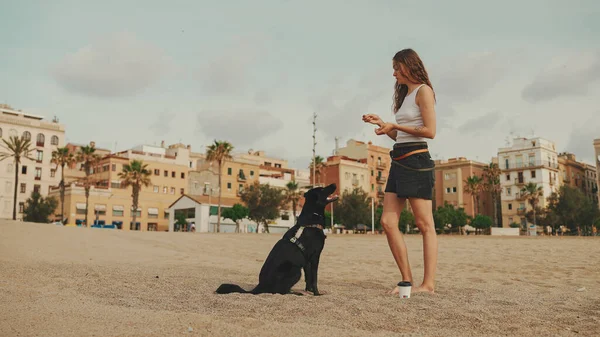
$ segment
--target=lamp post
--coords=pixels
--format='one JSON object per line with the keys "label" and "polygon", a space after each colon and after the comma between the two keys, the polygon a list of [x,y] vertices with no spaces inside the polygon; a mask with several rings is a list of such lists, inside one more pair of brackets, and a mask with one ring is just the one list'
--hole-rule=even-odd
{"label": "lamp post", "polygon": [[372,230],[372,234],[374,234],[374,197],[371,197],[371,210]]}

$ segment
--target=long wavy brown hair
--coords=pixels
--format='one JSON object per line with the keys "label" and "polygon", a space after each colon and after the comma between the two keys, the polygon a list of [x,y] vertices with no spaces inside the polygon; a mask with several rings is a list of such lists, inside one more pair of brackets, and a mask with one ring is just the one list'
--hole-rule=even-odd
{"label": "long wavy brown hair", "polygon": [[[395,54],[393,58],[393,63],[394,69],[399,70],[405,78],[420,84],[425,84],[434,89],[430,81],[426,70],[421,59],[415,51],[411,49],[403,49]],[[403,84],[398,84],[396,81],[393,99],[393,109],[394,113],[398,111],[402,105],[405,98],[408,92],[408,87]],[[408,74],[405,74],[400,66],[402,63],[408,72]],[[435,91],[434,93],[434,100],[435,98]]]}

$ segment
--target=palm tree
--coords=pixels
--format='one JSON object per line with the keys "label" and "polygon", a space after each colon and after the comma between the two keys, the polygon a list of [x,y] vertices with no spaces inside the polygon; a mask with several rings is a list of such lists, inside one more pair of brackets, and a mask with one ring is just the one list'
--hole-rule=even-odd
{"label": "palm tree", "polygon": [[536,221],[536,205],[538,204],[540,196],[543,196],[543,187],[539,186],[535,183],[529,182],[521,189],[521,195],[529,202],[532,207],[533,213],[533,221],[535,226],[537,226]]}
{"label": "palm tree", "polygon": [[151,172],[147,168],[148,165],[139,160],[133,160],[128,164],[123,165],[123,170],[117,175],[121,180],[121,186],[125,188],[132,186],[132,222],[135,227],[139,200],[139,194],[142,186],[147,187],[151,184],[151,178],[150,180]]}
{"label": "palm tree", "polygon": [[481,177],[473,175],[475,176],[470,176],[464,181],[465,185],[465,191],[470,194],[476,203],[474,203],[476,207],[475,209],[476,213],[474,216],[480,213],[479,206],[480,194],[483,189],[483,180]]}
{"label": "palm tree", "polygon": [[97,162],[100,158],[95,152],[96,148],[92,145],[81,146],[78,153],[77,152],[76,161],[82,163],[82,167],[85,173],[84,183],[85,195],[86,199],[85,218],[85,226],[88,227],[88,213],[89,195],[91,187],[93,183],[90,177],[92,173],[92,168]]}
{"label": "palm tree", "polygon": [[297,205],[301,197],[301,194],[298,188],[298,183],[294,181],[291,181],[286,184],[285,197],[285,202],[289,204],[290,203],[292,204],[292,208],[294,221],[294,225],[296,222],[296,213]]}
{"label": "palm tree", "polygon": [[65,166],[70,166],[75,160],[74,156],[67,147],[58,148],[52,152],[52,158],[51,162],[61,167],[61,180],[59,184],[60,191],[61,213],[61,223],[65,224],[64,223],[64,207],[65,191],[65,187],[64,172]]}
{"label": "palm tree", "polygon": [[485,181],[484,186],[484,190],[491,193],[494,209],[494,224],[497,228],[498,224],[498,207],[497,203],[498,197],[502,191],[502,187],[500,181],[500,177],[501,171],[496,163],[490,163],[489,166],[484,168],[484,177]]}
{"label": "palm tree", "polygon": [[1,144],[8,152],[0,152],[0,161],[9,158],[14,158],[15,168],[14,190],[13,203],[13,220],[16,220],[17,198],[18,178],[19,166],[23,158],[25,158],[33,161],[34,159],[29,156],[31,143],[30,144],[30,140],[23,137],[11,136],[8,142],[5,138],[1,140],[5,143]]}
{"label": "palm tree", "polygon": [[225,161],[232,159],[231,153],[233,149],[233,147],[229,142],[225,141],[219,141],[215,140],[213,144],[208,147],[206,151],[206,160],[210,162],[218,162],[219,181],[218,188],[219,186],[218,205],[217,232],[220,232],[221,209],[222,183],[222,167]]}
{"label": "palm tree", "polygon": [[325,166],[325,161],[323,157],[317,155],[313,158],[315,159],[310,162],[309,169],[313,172],[314,178],[313,176],[314,184],[315,186],[320,183],[320,179],[317,182],[317,177],[319,177],[320,178],[321,172]]}

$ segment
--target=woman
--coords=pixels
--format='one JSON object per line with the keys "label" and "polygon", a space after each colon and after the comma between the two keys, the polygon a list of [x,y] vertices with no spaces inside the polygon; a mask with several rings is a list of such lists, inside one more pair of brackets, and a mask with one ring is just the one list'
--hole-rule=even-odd
{"label": "woman", "polygon": [[[415,223],[423,237],[424,253],[424,277],[421,286],[411,288],[413,292],[434,292],[434,284],[438,247],[432,211],[432,196],[435,177],[434,164],[428,151],[427,139],[433,139],[436,133],[435,96],[426,70],[416,52],[411,49],[405,49],[397,52],[393,59],[393,75],[396,79],[393,106],[395,114],[395,123],[384,122],[380,117],[374,114],[363,115],[363,121],[380,126],[374,131],[378,135],[387,135],[396,142],[391,152],[392,162],[386,185],[381,223],[394,258],[400,270],[403,281],[413,282],[412,275],[408,259],[406,245],[398,226],[400,215],[408,198],[415,217]],[[396,286],[391,293],[396,295],[399,290]]]}

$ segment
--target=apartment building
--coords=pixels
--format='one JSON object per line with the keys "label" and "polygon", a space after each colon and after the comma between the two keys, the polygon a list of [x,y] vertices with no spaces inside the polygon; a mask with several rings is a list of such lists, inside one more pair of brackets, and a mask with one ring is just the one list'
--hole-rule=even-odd
{"label": "apartment building", "polygon": [[600,187],[599,189],[600,183],[600,138],[594,140],[595,158],[594,158],[596,162],[596,183],[597,197],[599,208],[600,206]]}
{"label": "apartment building", "polygon": [[[370,173],[369,166],[366,162],[366,159],[359,160],[343,156],[330,156],[327,159],[323,168],[317,174],[316,181],[321,183],[321,185],[328,185],[334,182],[337,186],[336,193],[341,195],[345,192],[350,192],[356,188],[359,188],[367,193],[371,193],[370,179],[369,175]],[[383,196],[384,191],[381,191],[381,196]]]}
{"label": "apartment building", "polygon": [[[87,210],[89,223],[114,224],[119,228],[126,230],[159,231],[168,230],[168,206],[189,189],[188,172],[197,165],[190,160],[191,148],[180,144],[176,144],[168,147],[143,145],[127,150],[104,156],[97,163],[93,168],[91,177],[95,185],[90,190],[89,206]],[[149,187],[142,187],[140,192],[136,223],[132,223],[132,216],[134,211],[132,207],[131,187],[124,188],[118,175],[123,170],[123,166],[133,160],[141,160],[151,173]],[[66,187],[65,200],[65,215],[69,224],[80,224],[84,222],[86,211],[84,186],[79,182],[72,182]],[[54,187],[49,194],[59,197],[59,189]],[[60,207],[55,213],[55,218],[59,218]]]}
{"label": "apartment building", "polygon": [[391,149],[375,145],[371,142],[366,143],[352,139],[347,141],[347,142],[345,147],[336,149],[336,154],[340,156],[344,156],[351,159],[367,161],[366,162],[368,169],[368,191],[371,197],[378,199],[378,203],[382,204],[388,174],[390,169],[391,162],[390,153]]}
{"label": "apartment building", "polygon": [[[73,182],[77,181],[85,177],[85,173],[82,167],[83,163],[74,161],[71,165],[65,167],[65,175],[64,173],[65,184],[69,184]],[[107,149],[101,148],[96,147],[96,143],[92,140],[88,145],[95,148],[95,154],[102,158],[108,155],[110,155],[111,151]],[[69,149],[69,152],[73,154],[75,159],[81,148],[86,145],[73,143],[68,143],[64,146]]]}
{"label": "apartment building", "polygon": [[[65,127],[56,120],[46,121],[43,117],[25,113],[19,110],[15,110],[3,104],[0,108],[0,139],[8,141],[10,136],[21,136],[31,140],[31,151],[29,155],[33,160],[22,158],[18,173],[17,208],[17,219],[22,219],[25,202],[31,195],[32,191],[37,191],[44,196],[48,195],[50,187],[59,184],[60,178],[55,165],[51,163],[52,153],[56,148],[64,146],[65,132]],[[0,218],[12,219],[15,176],[15,169],[14,160],[8,158],[0,162],[0,209]],[[7,152],[6,148],[2,145],[0,152]],[[0,144],[5,144],[1,140]]]}
{"label": "apartment building", "polygon": [[596,167],[592,165],[577,161],[574,154],[567,152],[559,154],[559,168],[560,172],[559,179],[559,186],[564,185],[579,189],[585,196],[596,203],[597,203],[598,194],[596,180]]}
{"label": "apartment building", "polygon": [[[457,207],[462,207],[468,215],[473,216],[477,215],[477,199],[473,196],[465,191],[465,181],[468,177],[473,176],[484,177],[484,170],[488,164],[466,159],[465,157],[459,157],[446,160],[435,160],[436,167],[435,172],[435,182],[433,204],[434,209],[447,203]],[[491,193],[482,191],[479,195],[479,213],[493,218],[494,213],[493,204]]]}
{"label": "apartment building", "polygon": [[558,156],[553,142],[540,137],[533,138],[514,138],[512,146],[498,149],[499,166],[502,172],[501,177],[502,193],[501,191],[503,227],[508,227],[512,223],[518,223],[523,226],[527,224],[525,215],[532,208],[524,198],[520,191],[529,182],[535,183],[543,188],[543,195],[539,200],[538,206],[542,208],[546,207],[547,198],[554,192],[559,190],[559,171]]}

